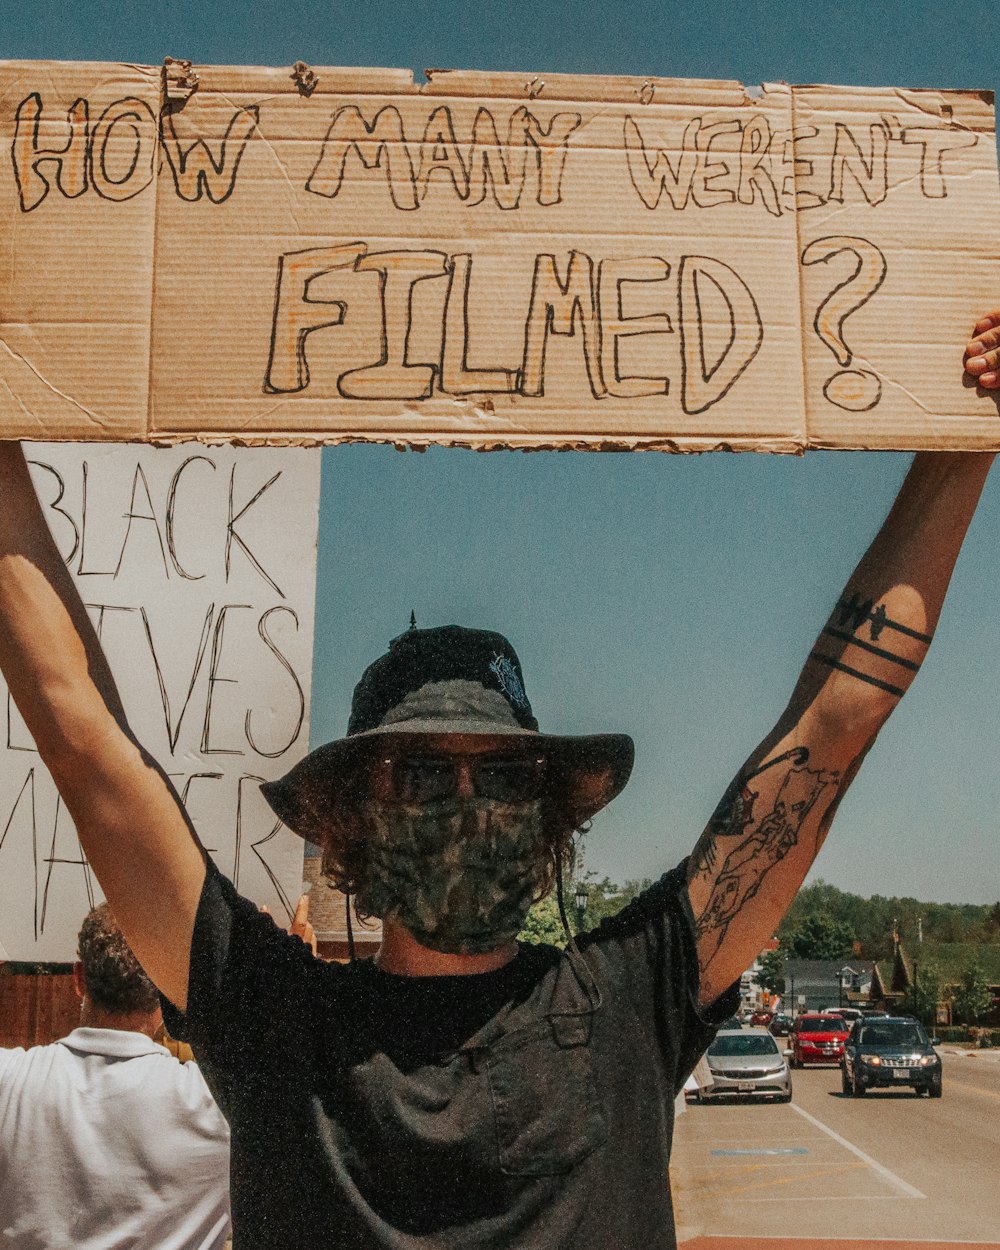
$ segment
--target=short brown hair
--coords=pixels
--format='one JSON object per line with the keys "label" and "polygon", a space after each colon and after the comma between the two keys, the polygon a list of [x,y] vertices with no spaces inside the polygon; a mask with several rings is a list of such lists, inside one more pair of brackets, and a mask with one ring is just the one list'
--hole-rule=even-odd
{"label": "short brown hair", "polygon": [[87,994],[96,1006],[106,1011],[121,1015],[153,1011],[159,1002],[157,990],[146,975],[124,937],[106,902],[92,909],[85,919],[78,936],[78,952]]}

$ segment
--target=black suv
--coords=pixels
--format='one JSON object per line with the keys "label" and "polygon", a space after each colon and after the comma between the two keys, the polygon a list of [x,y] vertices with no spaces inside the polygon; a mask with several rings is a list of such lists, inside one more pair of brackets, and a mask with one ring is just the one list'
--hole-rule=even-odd
{"label": "black suv", "polygon": [[923,1027],[913,1017],[865,1017],[856,1021],[844,1046],[841,1062],[842,1087],[843,1093],[861,1097],[870,1089],[880,1087],[913,1087],[918,1095],[924,1093],[936,1098],[942,1097],[942,1068],[940,1058],[933,1048],[939,1039],[929,1039]]}

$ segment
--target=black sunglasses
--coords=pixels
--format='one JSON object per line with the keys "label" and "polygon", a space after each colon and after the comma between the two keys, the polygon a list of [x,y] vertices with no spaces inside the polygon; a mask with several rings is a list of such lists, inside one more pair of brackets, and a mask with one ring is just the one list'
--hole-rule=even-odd
{"label": "black sunglasses", "polygon": [[517,756],[449,755],[442,756],[406,756],[391,760],[393,795],[398,802],[423,803],[454,796],[458,788],[458,765],[468,762],[474,791],[477,796],[502,802],[520,802],[531,801],[541,796],[545,780],[545,759]]}

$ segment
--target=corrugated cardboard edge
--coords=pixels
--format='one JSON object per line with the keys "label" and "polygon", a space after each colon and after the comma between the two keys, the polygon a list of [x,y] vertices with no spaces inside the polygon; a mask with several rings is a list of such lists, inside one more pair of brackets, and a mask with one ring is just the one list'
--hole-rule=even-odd
{"label": "corrugated cardboard edge", "polygon": [[[742,452],[755,451],[784,455],[802,456],[807,449],[800,441],[791,439],[723,438],[703,439],[578,437],[561,439],[552,435],[538,435],[533,441],[513,444],[496,435],[465,436],[406,435],[362,436],[346,434],[325,435],[291,434],[285,432],[236,435],[200,433],[171,434],[160,432],[146,439],[114,440],[119,445],[124,443],[140,446],[170,447],[187,444],[210,446],[319,448],[355,444],[374,444],[391,446],[399,450],[425,451],[431,447],[446,447],[485,452],[503,450],[530,452],[567,450],[617,452],[658,451],[689,455],[717,452]],[[67,439],[32,437],[30,441],[40,443],[80,442],[76,436]]]}
{"label": "corrugated cardboard edge", "polygon": [[508,450],[529,452],[542,451],[592,451],[615,452],[660,451],[682,454],[701,454],[711,452],[740,452],[755,451],[788,455],[803,455],[807,447],[797,440],[742,438],[681,439],[654,437],[594,437],[539,435],[513,444],[496,434],[475,436],[436,435],[374,436],[341,435],[327,436],[290,435],[286,433],[231,436],[193,435],[164,435],[160,433],[148,441],[154,445],[171,446],[187,442],[195,442],[206,445],[321,447],[354,444],[376,444],[389,445],[401,450],[423,451],[436,446],[482,451]]}
{"label": "corrugated cardboard edge", "polygon": [[[537,441],[513,444],[498,436],[475,438],[420,436],[371,436],[339,435],[331,437],[278,434],[267,436],[178,435],[173,437],[160,434],[146,441],[146,445],[171,446],[187,443],[206,445],[305,447],[309,448],[369,444],[393,446],[398,450],[425,451],[431,447],[445,447],[484,452],[506,450],[530,453],[546,451],[627,452],[655,451],[681,455],[698,455],[723,452],[801,456],[815,450],[866,452],[956,451],[973,453],[1000,450],[1000,426],[998,422],[995,432],[957,449],[952,442],[940,438],[923,440],[919,447],[891,448],[860,440],[848,446],[816,439],[806,445],[796,440],[733,438],[706,439],[634,438],[554,439],[550,436],[539,436]],[[53,440],[35,439],[40,442]]]}

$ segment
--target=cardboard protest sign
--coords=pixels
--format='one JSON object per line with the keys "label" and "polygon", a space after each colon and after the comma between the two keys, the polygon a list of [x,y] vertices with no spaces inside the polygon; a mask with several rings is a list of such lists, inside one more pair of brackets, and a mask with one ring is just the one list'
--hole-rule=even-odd
{"label": "cardboard protest sign", "polygon": [[998,447],[997,406],[963,383],[961,356],[974,319],[1000,297],[994,115],[990,93],[707,82],[433,72],[424,86],[402,71],[200,67],[8,62],[0,66],[0,217],[5,235],[0,253],[0,434],[48,439],[227,440],[270,443],[367,439],[480,446],[799,450],[809,447]]}
{"label": "cardboard protest sign", "polygon": [[[277,920],[290,915],[302,887],[303,842],[277,821],[259,792],[259,782],[280,776],[305,754],[308,746],[320,454],[303,449],[169,448],[37,444],[26,449],[45,515],[82,595],[117,679],[131,727],[172,778],[202,842],[243,894],[268,905]],[[74,959],[76,935],[86,911],[102,897],[64,807],[2,682],[4,716],[0,726],[0,948],[14,961],[64,961]]]}

